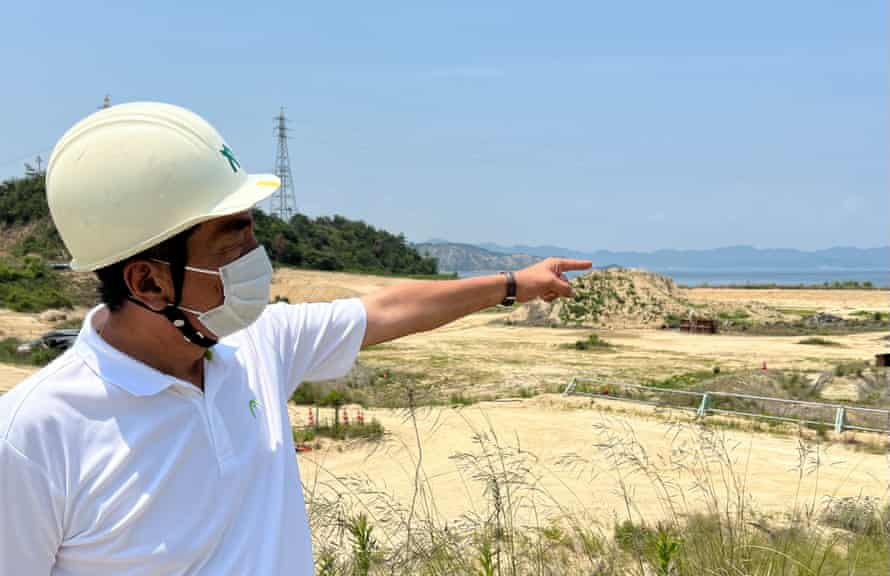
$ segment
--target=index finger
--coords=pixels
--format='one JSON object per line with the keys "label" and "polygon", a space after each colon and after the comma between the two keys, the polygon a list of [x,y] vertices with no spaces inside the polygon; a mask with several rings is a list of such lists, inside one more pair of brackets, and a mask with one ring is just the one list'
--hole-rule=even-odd
{"label": "index finger", "polygon": [[557,267],[560,272],[578,270],[585,270],[592,267],[592,261],[588,260],[563,259],[559,259],[557,263]]}

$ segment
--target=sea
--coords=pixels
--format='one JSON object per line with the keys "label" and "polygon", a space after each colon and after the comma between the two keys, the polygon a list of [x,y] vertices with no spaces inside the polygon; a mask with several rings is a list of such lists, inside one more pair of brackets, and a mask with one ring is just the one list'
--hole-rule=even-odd
{"label": "sea", "polygon": [[[890,287],[890,270],[880,269],[830,268],[785,270],[771,269],[731,268],[651,268],[650,271],[671,277],[676,284],[689,287],[740,285],[781,285],[786,286],[831,284],[835,282],[870,282],[872,286],[886,288]],[[472,277],[496,273],[498,271],[457,271],[458,277]]]}

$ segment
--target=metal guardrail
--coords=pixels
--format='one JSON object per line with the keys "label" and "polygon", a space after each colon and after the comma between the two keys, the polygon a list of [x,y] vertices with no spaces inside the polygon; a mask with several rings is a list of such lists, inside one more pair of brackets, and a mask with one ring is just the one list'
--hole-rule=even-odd
{"label": "metal guardrail", "polygon": [[[711,414],[724,414],[832,428],[837,433],[852,430],[885,433],[890,433],[890,410],[851,405],[833,404],[727,392],[692,391],[573,377],[562,395],[576,395],[603,398],[694,411],[699,419]],[[583,389],[579,390],[579,383]]]}

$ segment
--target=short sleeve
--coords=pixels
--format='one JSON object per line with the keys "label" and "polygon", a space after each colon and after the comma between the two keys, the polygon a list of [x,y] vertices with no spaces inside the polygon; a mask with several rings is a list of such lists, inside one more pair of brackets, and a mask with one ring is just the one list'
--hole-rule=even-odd
{"label": "short sleeve", "polygon": [[0,438],[0,515],[0,574],[49,575],[54,564],[56,553],[61,543],[63,531],[64,497],[52,484],[43,470],[30,460],[5,439]]}
{"label": "short sleeve", "polygon": [[358,297],[330,302],[292,305],[284,303],[270,305],[264,313],[261,322],[275,332],[276,348],[281,352],[285,384],[285,398],[290,397],[300,382],[324,380],[342,377],[348,373],[357,358],[365,333],[367,320],[365,306]]}

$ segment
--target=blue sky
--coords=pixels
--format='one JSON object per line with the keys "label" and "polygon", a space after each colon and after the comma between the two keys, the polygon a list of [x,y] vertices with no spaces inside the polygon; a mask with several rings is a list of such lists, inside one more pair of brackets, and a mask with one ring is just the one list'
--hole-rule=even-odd
{"label": "blue sky", "polygon": [[96,108],[108,92],[114,101],[161,100],[190,107],[218,127],[249,171],[271,171],[274,157],[273,117],[284,104],[293,128],[290,150],[299,209],[311,215],[340,213],[421,241],[434,237],[460,241],[558,245],[579,249],[706,248],[736,244],[813,249],[836,245],[875,246],[889,243],[887,3],[882,1],[614,2],[423,2],[283,3],[155,2],[13,2],[4,4],[1,43],[5,83],[0,96],[0,178],[20,174],[23,157],[47,150],[70,125]]}

